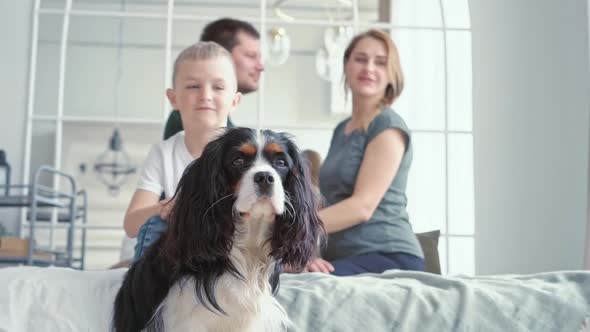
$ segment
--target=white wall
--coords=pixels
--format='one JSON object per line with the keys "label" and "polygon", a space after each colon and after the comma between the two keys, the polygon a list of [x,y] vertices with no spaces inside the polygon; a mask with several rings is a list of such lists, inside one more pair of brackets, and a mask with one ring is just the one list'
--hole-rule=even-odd
{"label": "white wall", "polygon": [[[24,134],[28,85],[29,53],[31,22],[32,0],[24,0],[20,1],[0,1],[0,42],[2,40],[0,56],[0,115],[0,148],[6,151],[8,159],[12,166],[13,173],[12,178],[14,183],[20,183],[22,178],[22,163],[24,152]],[[13,209],[0,209],[0,222],[4,221],[4,225],[8,231],[16,232],[16,223],[10,221],[17,221],[17,211]]]}
{"label": "white wall", "polygon": [[583,265],[584,246],[587,223],[589,110],[588,29],[586,1],[538,0],[471,0],[473,51],[474,140],[475,162],[476,271],[480,274],[513,273],[528,273],[560,269],[580,269]]}

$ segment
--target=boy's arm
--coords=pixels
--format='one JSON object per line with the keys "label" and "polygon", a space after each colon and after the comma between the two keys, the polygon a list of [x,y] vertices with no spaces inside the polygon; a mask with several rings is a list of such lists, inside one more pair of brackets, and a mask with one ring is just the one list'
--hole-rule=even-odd
{"label": "boy's arm", "polygon": [[144,162],[140,175],[137,188],[132,197],[124,218],[124,229],[127,235],[132,238],[136,238],[140,228],[151,216],[160,215],[162,206],[159,203],[160,196],[155,193],[163,191],[162,183],[164,182],[164,171],[163,162],[164,158],[161,143],[153,145]]}
{"label": "boy's arm", "polygon": [[150,191],[139,189],[135,191],[125,215],[124,222],[124,229],[127,235],[132,238],[136,237],[140,228],[145,222],[150,217],[161,214],[162,206],[158,201],[160,196]]}

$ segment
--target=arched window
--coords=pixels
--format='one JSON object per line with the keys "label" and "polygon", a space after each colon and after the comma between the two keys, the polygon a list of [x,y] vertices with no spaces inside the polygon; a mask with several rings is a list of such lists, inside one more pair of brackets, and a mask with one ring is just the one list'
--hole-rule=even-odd
{"label": "arched window", "polygon": [[394,38],[398,43],[407,84],[404,92],[397,103],[397,109],[407,121],[413,132],[414,148],[414,161],[408,186],[409,213],[416,232],[439,228],[442,233],[439,245],[443,272],[452,273],[474,274],[474,227],[472,103],[471,38],[468,0],[424,0],[420,1],[396,0],[394,10]]}

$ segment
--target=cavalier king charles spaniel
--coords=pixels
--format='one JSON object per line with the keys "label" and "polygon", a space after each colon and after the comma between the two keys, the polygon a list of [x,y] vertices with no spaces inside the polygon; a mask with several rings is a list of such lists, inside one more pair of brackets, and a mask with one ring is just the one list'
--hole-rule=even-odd
{"label": "cavalier king charles spaniel", "polygon": [[113,330],[118,332],[155,331],[285,331],[288,324],[287,315],[273,295],[278,289],[280,271],[285,264],[296,270],[302,270],[315,253],[318,239],[325,231],[316,211],[317,201],[311,188],[307,167],[300,158],[298,149],[286,134],[265,130],[261,131],[245,128],[230,129],[206,146],[201,157],[188,166],[177,188],[167,231],[126,274],[115,301],[113,317]]}

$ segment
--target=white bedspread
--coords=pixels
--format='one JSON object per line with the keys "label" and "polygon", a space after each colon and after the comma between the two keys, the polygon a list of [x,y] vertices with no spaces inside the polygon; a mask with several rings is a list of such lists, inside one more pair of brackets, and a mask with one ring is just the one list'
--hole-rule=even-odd
{"label": "white bedspread", "polygon": [[112,303],[119,288],[126,269],[122,269],[103,271],[87,271],[83,272],[70,269],[58,268],[18,267],[0,269],[0,331],[13,332],[59,331],[64,332],[98,331],[105,332],[109,331],[109,322],[111,318]]}
{"label": "white bedspread", "polygon": [[[468,277],[452,278],[416,272],[388,271],[383,274],[341,278],[317,273],[281,276],[281,287],[278,297],[293,322],[292,331],[347,331],[362,332],[393,331],[565,331],[580,332],[590,312],[590,272],[556,272],[526,276]],[[108,331],[113,302],[126,269],[83,272],[60,268],[19,267],[0,269],[0,331],[18,332],[23,331],[61,331]]]}

